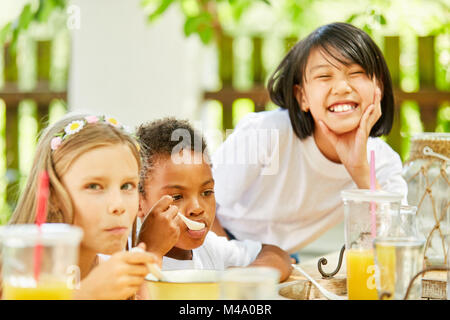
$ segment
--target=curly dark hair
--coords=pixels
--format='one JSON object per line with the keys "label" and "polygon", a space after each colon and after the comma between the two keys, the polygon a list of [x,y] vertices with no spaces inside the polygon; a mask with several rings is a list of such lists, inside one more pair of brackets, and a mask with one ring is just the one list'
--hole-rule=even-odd
{"label": "curly dark hair", "polygon": [[142,163],[139,188],[140,192],[145,196],[145,182],[149,175],[155,163],[162,157],[171,156],[174,152],[178,152],[182,150],[190,150],[196,152],[201,152],[209,163],[209,157],[206,143],[202,134],[193,128],[188,120],[181,120],[171,117],[167,117],[142,124],[138,128],[136,134],[141,147],[140,151],[142,159]]}

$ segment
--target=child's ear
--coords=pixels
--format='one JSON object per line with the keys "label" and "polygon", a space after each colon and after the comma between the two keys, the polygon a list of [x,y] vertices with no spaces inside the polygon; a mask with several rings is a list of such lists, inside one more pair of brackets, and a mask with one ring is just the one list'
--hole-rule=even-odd
{"label": "child's ear", "polygon": [[139,198],[139,207],[137,216],[142,219],[144,218],[147,212],[145,211],[146,205],[145,207],[145,202],[142,195],[140,195]]}
{"label": "child's ear", "polygon": [[384,86],[383,82],[374,76],[373,79],[374,84],[375,88],[377,88],[377,86],[380,91],[381,95],[381,99],[383,98],[384,92]]}
{"label": "child's ear", "polygon": [[294,95],[302,111],[307,112],[309,111],[309,104],[307,100],[305,93],[304,95],[304,90],[297,84],[295,85],[294,86]]}

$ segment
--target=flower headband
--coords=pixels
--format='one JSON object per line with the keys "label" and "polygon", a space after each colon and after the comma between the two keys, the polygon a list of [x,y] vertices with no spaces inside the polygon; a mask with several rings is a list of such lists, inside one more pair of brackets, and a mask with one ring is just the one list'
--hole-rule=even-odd
{"label": "flower headband", "polygon": [[[51,148],[54,152],[63,142],[66,139],[70,136],[79,132],[88,124],[102,122],[123,130],[128,134],[136,138],[133,134],[132,130],[127,126],[120,124],[115,118],[102,116],[99,117],[92,115],[79,120],[75,120],[71,122],[65,127],[63,132],[57,133],[53,139],[52,137],[51,144]],[[136,143],[137,147],[139,151],[139,145],[140,144]]]}

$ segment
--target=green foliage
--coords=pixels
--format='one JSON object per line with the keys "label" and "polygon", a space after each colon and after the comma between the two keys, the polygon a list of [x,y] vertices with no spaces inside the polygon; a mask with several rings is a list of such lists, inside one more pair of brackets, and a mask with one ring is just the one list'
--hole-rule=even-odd
{"label": "green foliage", "polygon": [[436,132],[450,132],[450,103],[445,103],[439,110],[437,118],[437,125]]}
{"label": "green foliage", "polygon": [[184,28],[184,33],[187,37],[194,33],[198,33],[203,43],[207,44],[212,40],[214,32],[212,25],[213,19],[212,15],[208,12],[200,12],[198,15],[186,17]]}
{"label": "green foliage", "polygon": [[[166,13],[168,9],[176,5],[180,7],[184,15],[184,34],[188,37],[194,35],[198,35],[204,44],[211,43],[224,30],[229,30],[233,24],[235,31],[244,32],[250,28],[254,32],[271,21],[270,30],[280,28],[286,33],[296,35],[318,23],[325,23],[321,17],[331,13],[320,9],[315,11],[310,9],[320,7],[327,8],[327,3],[340,4],[340,13],[345,12],[346,16],[340,20],[356,25],[372,35],[375,30],[388,29],[390,24],[409,24],[409,29],[416,30],[422,28],[425,23],[428,35],[446,34],[450,33],[450,20],[440,13],[450,11],[449,0],[420,1],[416,0],[362,0],[358,2],[343,0],[334,1],[328,0],[186,0],[141,0],[141,5],[146,13],[149,23],[153,23]],[[29,3],[24,6],[19,17],[12,22],[0,27],[0,44],[11,39],[11,45],[14,50],[19,34],[27,29],[32,22],[46,22],[54,11],[66,8],[69,0],[34,0],[38,3],[35,7]],[[421,20],[411,19],[395,5],[399,4],[407,7],[422,8],[438,8],[432,13],[424,16]],[[247,17],[256,10],[264,11],[262,18],[249,23]],[[335,12],[331,8],[330,12],[338,17],[339,12]]]}
{"label": "green foliage", "polygon": [[175,0],[142,0],[142,5],[147,8],[150,9],[150,13],[148,17],[149,22],[152,22],[161,16],[169,7],[174,1]]}
{"label": "green foliage", "polygon": [[[245,33],[258,33],[262,30],[272,32],[281,32],[285,35],[303,35],[322,24],[330,22],[328,18],[331,14],[335,21],[345,21],[361,28],[371,35],[381,30],[391,34],[393,30],[398,34],[400,28],[410,31],[425,31],[429,35],[447,34],[450,30],[450,21],[441,12],[449,12],[449,0],[428,1],[424,0],[361,0],[357,2],[350,0],[340,0],[336,1],[328,0],[256,0],[142,0],[141,4],[148,15],[148,20],[152,23],[167,12],[171,6],[179,5],[184,15],[184,34],[187,36],[198,35],[204,44],[208,44],[223,31]],[[422,15],[418,21],[416,17],[409,18],[407,10],[411,8]]]}
{"label": "green foliage", "polygon": [[240,21],[243,15],[256,3],[262,3],[270,5],[268,0],[189,0],[142,0],[141,4],[148,16],[148,22],[153,23],[161,16],[173,5],[178,4],[180,6],[185,18],[184,25],[184,34],[187,36],[198,35],[204,44],[208,44],[214,41],[214,37],[220,33],[223,28],[223,23],[219,17],[219,10],[229,10],[234,21]]}
{"label": "green foliage", "polygon": [[0,29],[0,44],[1,44],[5,43],[7,38],[11,31],[12,25],[12,23],[10,22],[8,23]]}
{"label": "green foliage", "polygon": [[20,34],[26,31],[33,22],[39,23],[43,23],[47,22],[50,16],[54,11],[64,9],[66,8],[68,0],[39,0],[38,4],[35,9],[30,2],[24,5],[20,14],[14,21],[10,22],[3,26],[1,26],[0,33],[0,44],[2,44],[9,41],[12,53],[16,51],[17,42]]}
{"label": "green foliage", "polygon": [[54,10],[59,9],[63,9],[66,7],[67,1],[65,0],[39,0],[39,6],[37,10],[35,15],[35,19],[39,22],[43,23],[47,21]]}
{"label": "green foliage", "polygon": [[383,14],[374,8],[372,7],[365,11],[352,14],[346,21],[347,23],[359,25],[365,32],[371,35],[374,29],[378,29],[387,24],[387,20]]}

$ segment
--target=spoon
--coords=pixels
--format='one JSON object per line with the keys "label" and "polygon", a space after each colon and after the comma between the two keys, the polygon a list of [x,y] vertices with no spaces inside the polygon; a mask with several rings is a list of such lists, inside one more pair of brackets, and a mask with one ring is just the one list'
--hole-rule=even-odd
{"label": "spoon", "polygon": [[203,223],[197,222],[190,219],[186,217],[182,214],[179,212],[178,211],[178,216],[180,217],[190,230],[192,230],[196,231],[205,228],[205,224]]}
{"label": "spoon", "polygon": [[[150,273],[154,275],[157,279],[159,281],[168,281],[157,264],[155,263],[147,263],[146,265]],[[131,249],[130,252],[144,252],[146,251],[139,247],[135,247]]]}
{"label": "spoon", "polygon": [[344,300],[346,299],[333,293],[329,291],[324,288],[318,283],[309,275],[299,266],[295,264],[292,264],[292,267],[304,275],[308,280],[312,282],[325,297],[330,300]]}

